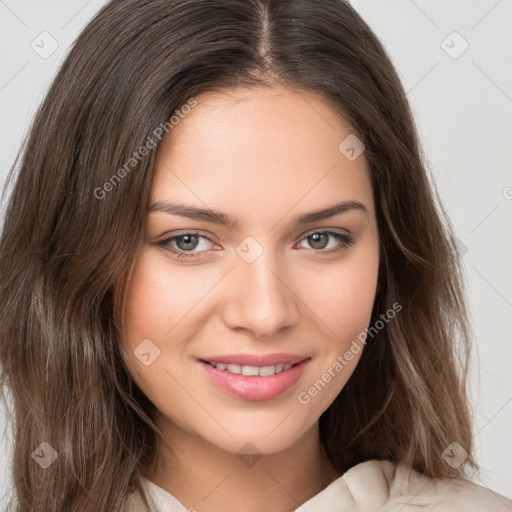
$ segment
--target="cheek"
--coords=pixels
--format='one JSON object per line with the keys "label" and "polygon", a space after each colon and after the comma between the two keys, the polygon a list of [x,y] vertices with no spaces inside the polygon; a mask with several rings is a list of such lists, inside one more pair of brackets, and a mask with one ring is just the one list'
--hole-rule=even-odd
{"label": "cheek", "polygon": [[179,274],[175,275],[173,286],[169,286],[169,280],[155,263],[151,256],[150,251],[144,251],[133,272],[127,289],[124,314],[125,322],[125,329],[122,342],[123,350],[126,354],[126,363],[130,373],[143,392],[153,401],[158,390],[165,389],[168,376],[163,372],[162,362],[167,356],[165,352],[163,342],[166,333],[170,331],[184,313],[180,313],[183,307],[180,297],[188,290],[180,282]]}
{"label": "cheek", "polygon": [[[202,317],[208,318],[210,310],[204,312],[205,296],[219,278],[211,272],[202,272],[199,266],[188,268],[166,263],[160,252],[147,248],[142,254],[133,272],[127,289],[125,307],[125,330],[123,338],[123,349],[126,354],[126,364],[134,380],[153,403],[158,403],[164,393],[167,402],[176,400],[180,387],[166,371],[170,368],[181,368],[189,364],[192,338],[201,328],[201,322],[197,315],[201,313]],[[144,363],[143,354],[149,353]]]}
{"label": "cheek", "polygon": [[316,276],[315,281],[302,291],[318,318],[317,329],[326,334],[322,344],[318,348],[317,361],[306,381],[306,386],[300,389],[297,398],[298,403],[307,409],[311,417],[318,418],[336,398],[350,378],[360,360],[365,344],[365,334],[371,318],[377,284],[378,270],[378,257],[377,246],[372,243],[345,260],[334,269]]}
{"label": "cheek", "polygon": [[[174,384],[172,377],[167,371],[171,366],[170,359],[175,358],[180,359],[187,344],[187,335],[179,330],[186,324],[186,313],[201,292],[190,286],[190,279],[182,272],[174,270],[161,262],[161,258],[151,250],[144,250],[133,272],[126,292],[125,313],[125,330],[122,343],[129,372],[141,390],[158,409],[165,408],[165,403],[175,403],[180,399],[179,386]],[[143,354],[149,354],[145,362]]]}
{"label": "cheek", "polygon": [[169,337],[175,340],[181,339],[179,335],[182,328],[186,323],[186,315],[201,299],[208,289],[208,279],[191,279],[189,273],[178,267],[162,264],[162,258],[150,251],[145,251],[135,269],[127,291],[127,296],[125,312],[128,340],[131,346],[139,343],[142,339],[154,337],[160,344]]}
{"label": "cheek", "polygon": [[310,310],[314,312],[318,322],[318,327],[327,337],[333,341],[338,350],[344,350],[345,345],[350,344],[352,340],[368,327],[374,302],[377,285],[378,269],[378,245],[372,240],[371,243],[362,244],[345,259],[329,268],[325,268],[322,272],[315,272],[314,277],[303,280],[300,295]]}

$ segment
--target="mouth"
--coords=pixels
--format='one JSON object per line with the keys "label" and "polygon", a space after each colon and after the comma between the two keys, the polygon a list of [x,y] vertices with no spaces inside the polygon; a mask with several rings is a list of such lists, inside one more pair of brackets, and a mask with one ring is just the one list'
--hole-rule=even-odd
{"label": "mouth", "polygon": [[219,370],[228,372],[236,375],[268,377],[284,372],[300,364],[305,360],[295,363],[288,363],[263,366],[258,366],[234,364],[218,363],[200,359],[200,361],[213,367]]}
{"label": "mouth", "polygon": [[283,394],[294,386],[299,380],[306,367],[311,362],[311,356],[296,362],[280,363],[274,365],[258,366],[216,362],[203,359],[196,360],[200,368],[210,382],[217,388],[234,397],[245,400],[269,400]]}

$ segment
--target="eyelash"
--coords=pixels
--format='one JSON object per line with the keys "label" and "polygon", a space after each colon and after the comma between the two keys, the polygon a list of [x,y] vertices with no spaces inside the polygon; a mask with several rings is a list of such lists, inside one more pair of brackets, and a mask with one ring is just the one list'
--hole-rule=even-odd
{"label": "eyelash", "polygon": [[[157,245],[166,251],[176,254],[178,258],[198,258],[207,251],[201,251],[194,253],[172,249],[169,247],[174,240],[182,238],[188,235],[196,236],[211,241],[209,238],[197,232],[187,232],[173,236],[158,242]],[[310,237],[316,234],[322,234],[331,235],[340,242],[340,246],[336,248],[328,250],[322,250],[310,249],[313,251],[324,254],[330,254],[340,252],[348,248],[354,244],[354,238],[350,235],[327,230],[328,231],[315,231],[308,234],[301,239],[301,241]]]}

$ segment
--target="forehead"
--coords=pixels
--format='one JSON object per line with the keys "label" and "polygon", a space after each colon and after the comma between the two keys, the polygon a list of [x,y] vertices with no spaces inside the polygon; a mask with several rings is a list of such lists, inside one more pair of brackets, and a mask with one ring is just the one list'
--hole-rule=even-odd
{"label": "forehead", "polygon": [[230,204],[237,213],[254,211],[259,217],[277,215],[299,204],[301,211],[345,200],[363,200],[369,211],[373,212],[373,194],[368,167],[363,153],[352,161],[338,148],[345,139],[354,135],[349,125],[318,96],[311,93],[296,93],[277,86],[272,88],[255,87],[205,93],[196,97],[197,104],[173,127],[163,140],[157,152],[151,196],[151,204],[162,199],[185,202],[210,207]]}

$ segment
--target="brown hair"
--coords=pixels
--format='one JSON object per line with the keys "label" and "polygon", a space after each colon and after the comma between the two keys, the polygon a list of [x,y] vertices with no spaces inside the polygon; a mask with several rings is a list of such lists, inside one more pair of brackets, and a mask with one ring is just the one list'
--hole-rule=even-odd
{"label": "brown hair", "polygon": [[[366,146],[364,154],[370,165],[381,247],[379,286],[372,315],[372,324],[397,302],[404,307],[368,344],[350,381],[320,419],[321,435],[332,463],[340,473],[362,461],[380,459],[405,463],[431,477],[462,476],[465,465],[477,467],[472,456],[472,434],[465,387],[470,336],[461,272],[451,226],[427,172],[411,111],[398,77],[381,43],[354,9],[343,0],[114,0],[107,4],[83,30],[60,69],[37,114],[6,184],[17,174],[6,212],[0,244],[0,355],[2,392],[12,394],[14,443],[13,476],[19,511],[120,511],[128,490],[139,485],[139,470],[154,461],[158,430],[151,420],[154,407],[130,378],[120,346],[122,323],[118,322],[115,287],[132,269],[142,244],[156,146],[127,171],[126,163],[188,100],[206,91],[279,83],[292,90],[317,93],[351,126]],[[470,454],[462,466],[452,469],[440,455],[455,440]],[[58,453],[58,458],[44,471],[30,455],[44,441]],[[124,166],[123,177],[107,188],[103,187]],[[109,194],[94,194],[101,187]]]}

